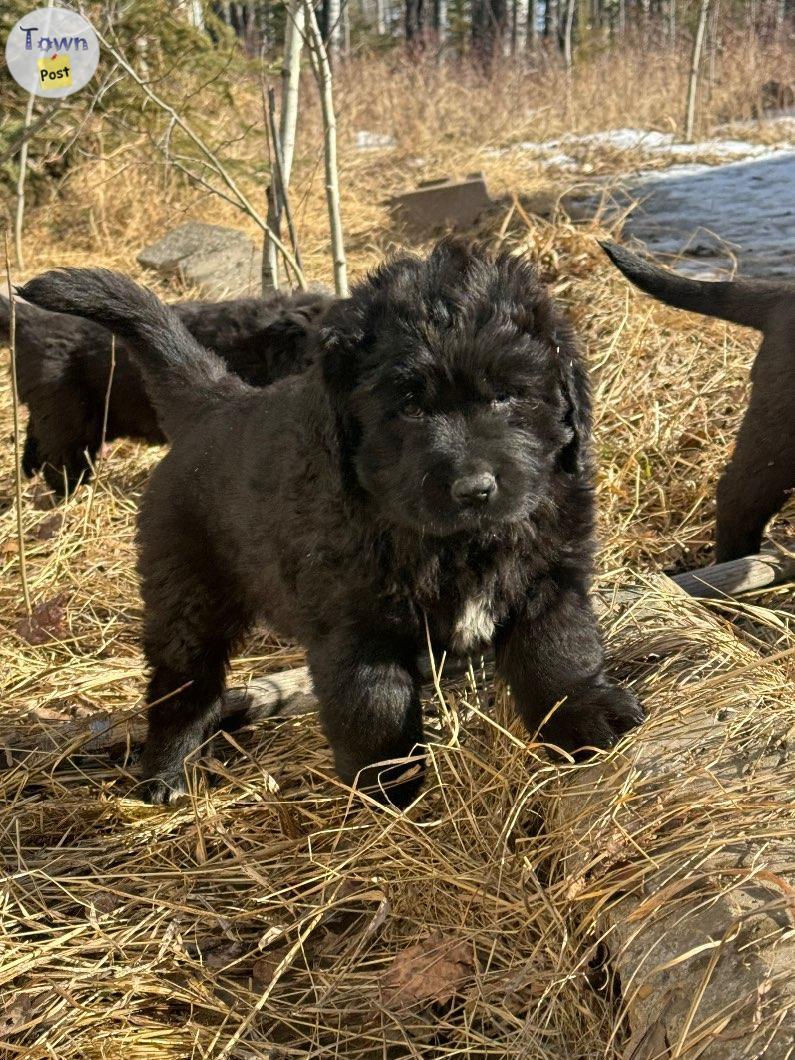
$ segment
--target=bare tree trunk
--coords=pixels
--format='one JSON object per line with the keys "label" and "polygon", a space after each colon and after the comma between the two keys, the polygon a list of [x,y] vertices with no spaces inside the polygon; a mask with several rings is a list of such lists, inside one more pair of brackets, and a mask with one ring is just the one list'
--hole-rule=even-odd
{"label": "bare tree trunk", "polygon": [[348,297],[347,270],[340,207],[336,143],[336,121],[333,103],[331,66],[310,0],[303,0],[307,26],[308,38],[312,52],[314,70],[320,91],[324,130],[324,150],[326,189],[330,227],[330,237],[336,293],[342,297]]}
{"label": "bare tree trunk", "polygon": [[539,34],[538,29],[538,11],[537,0],[528,0],[528,39],[531,46],[534,50],[538,47]]}
{"label": "bare tree trunk", "polygon": [[447,41],[449,28],[448,23],[448,0],[435,0],[434,9],[434,27],[439,45],[442,46]]}
{"label": "bare tree trunk", "polygon": [[280,131],[285,181],[289,183],[294,152],[297,124],[302,48],[305,30],[305,11],[302,0],[291,0],[288,10],[287,34],[285,44],[285,59],[282,71],[282,98],[280,124]]}
{"label": "bare tree trunk", "polygon": [[691,63],[686,107],[685,126],[685,142],[691,142],[693,137],[699,71],[705,33],[709,11],[710,0],[701,0],[701,5],[698,25],[694,41]]}
{"label": "bare tree trunk", "polygon": [[512,11],[511,40],[511,54],[515,56],[524,54],[527,49],[528,37],[528,27],[531,8],[533,7],[532,0],[513,0]]}
{"label": "bare tree trunk", "polygon": [[382,36],[386,34],[386,0],[375,0],[375,14],[376,30],[377,34]]}
{"label": "bare tree trunk", "polygon": [[572,42],[574,18],[576,0],[567,0],[566,17],[563,39],[563,43],[564,59],[567,71],[571,71],[573,60]]}
{"label": "bare tree trunk", "polygon": [[294,256],[300,270],[304,271],[289,198],[288,186],[285,177],[284,161],[280,135],[276,119],[276,112],[275,93],[273,89],[268,89],[267,108],[269,131],[273,148],[273,154],[277,180],[275,185],[278,189],[278,200],[285,216]]}
{"label": "bare tree trunk", "polygon": [[350,56],[351,42],[350,5],[351,0],[341,0],[340,23],[340,51],[343,56]]}
{"label": "bare tree trunk", "polygon": [[341,7],[340,0],[326,0],[325,6],[326,16],[326,45],[324,49],[331,64],[338,59],[340,53],[342,36],[341,29]]}
{"label": "bare tree trunk", "polygon": [[[282,70],[282,93],[279,137],[281,146],[283,171],[281,183],[285,197],[288,192],[297,125],[301,56],[305,24],[305,12],[302,0],[291,0],[286,13],[284,60]],[[276,183],[272,179],[268,205],[267,230],[265,234],[265,249],[262,281],[263,291],[279,289],[278,249],[272,238],[272,234],[280,238],[281,218],[283,207],[283,196],[277,192]]]}

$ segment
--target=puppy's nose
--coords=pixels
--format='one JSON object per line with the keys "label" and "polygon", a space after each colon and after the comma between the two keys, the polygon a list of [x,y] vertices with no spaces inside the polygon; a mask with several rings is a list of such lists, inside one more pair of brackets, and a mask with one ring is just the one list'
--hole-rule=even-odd
{"label": "puppy's nose", "polygon": [[451,487],[451,493],[454,500],[461,505],[485,505],[492,497],[497,489],[497,483],[494,475],[489,472],[482,472],[477,474],[461,477],[454,481]]}

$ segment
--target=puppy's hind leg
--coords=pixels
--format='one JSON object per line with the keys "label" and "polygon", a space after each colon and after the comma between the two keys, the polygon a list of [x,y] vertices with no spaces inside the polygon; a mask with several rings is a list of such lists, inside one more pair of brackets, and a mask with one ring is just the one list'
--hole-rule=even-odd
{"label": "puppy's hind leg", "polygon": [[[178,558],[163,560],[145,571],[142,587],[145,606],[145,655],[150,668],[148,733],[141,761],[142,797],[152,804],[164,804],[185,790],[184,760],[215,730],[220,717],[220,699],[224,691],[226,672],[233,643],[244,631],[248,624],[230,601],[230,594],[223,595],[215,578],[202,577],[203,568],[190,568],[189,553]],[[178,549],[185,544],[177,538],[175,544]]]}
{"label": "puppy's hind leg", "polygon": [[341,628],[310,645],[309,665],[320,705],[321,721],[332,748],[337,772],[345,783],[358,786],[380,801],[402,806],[409,803],[423,783],[424,760],[417,748],[424,738],[414,650],[407,644],[398,643],[371,630],[357,632]]}
{"label": "puppy's hind leg", "polygon": [[789,491],[795,487],[795,436],[787,420],[795,414],[795,399],[791,399],[791,407],[771,408],[770,401],[754,400],[754,395],[742,423],[731,460],[718,483],[717,496],[716,563],[724,562],[759,552],[766,524],[782,507]]}

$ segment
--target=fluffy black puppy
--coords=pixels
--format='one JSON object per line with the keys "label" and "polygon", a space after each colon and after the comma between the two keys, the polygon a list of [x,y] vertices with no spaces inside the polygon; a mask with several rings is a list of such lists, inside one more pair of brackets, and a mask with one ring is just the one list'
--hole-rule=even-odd
{"label": "fluffy black puppy", "polygon": [[143,757],[146,798],[160,803],[184,788],[183,760],[214,728],[232,644],[260,615],[278,631],[305,644],[325,728],[340,776],[406,802],[421,784],[421,758],[412,759],[423,736],[416,657],[426,642],[426,618],[434,645],[464,653],[495,641],[498,667],[528,728],[567,750],[608,746],[644,717],[634,696],[609,682],[587,589],[592,565],[593,501],[588,380],[571,328],[553,307],[532,266],[517,258],[445,240],[424,260],[405,255],[377,269],[327,314],[319,338],[319,356],[305,373],[256,392],[193,340],[175,313],[130,280],[108,271],[72,269],[44,274],[21,289],[24,298],[50,309],[80,313],[128,337],[137,353],[171,448],[152,476],[140,514],[140,569],[145,607],[145,652],[151,668],[149,734]]}
{"label": "fluffy black puppy", "polygon": [[[30,412],[22,468],[29,477],[41,470],[49,486],[60,498],[88,479],[100,446],[111,362],[111,334],[101,325],[18,302],[16,308],[16,341],[19,393]],[[187,302],[174,305],[174,311],[197,340],[222,357],[228,368],[252,385],[263,386],[306,367],[310,354],[309,334],[331,301],[325,294],[309,293],[290,296],[277,294],[267,299],[240,299],[223,302]],[[109,405],[106,440],[124,437],[155,443],[166,441],[128,343],[118,341]],[[10,303],[0,296],[0,337],[9,337]]]}

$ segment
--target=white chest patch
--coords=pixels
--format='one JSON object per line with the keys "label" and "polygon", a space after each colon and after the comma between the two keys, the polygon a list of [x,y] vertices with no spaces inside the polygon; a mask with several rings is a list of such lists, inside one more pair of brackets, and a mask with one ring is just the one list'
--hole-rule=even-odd
{"label": "white chest patch", "polygon": [[464,602],[461,612],[453,628],[451,647],[456,654],[465,654],[482,647],[493,638],[495,627],[493,612],[490,599],[483,595],[475,595]]}

